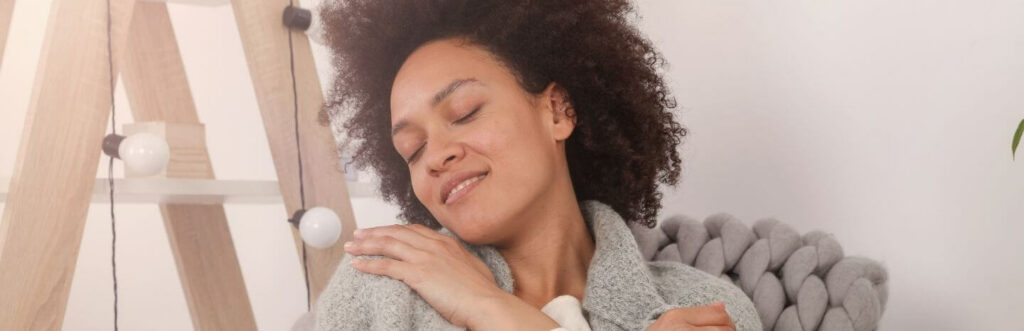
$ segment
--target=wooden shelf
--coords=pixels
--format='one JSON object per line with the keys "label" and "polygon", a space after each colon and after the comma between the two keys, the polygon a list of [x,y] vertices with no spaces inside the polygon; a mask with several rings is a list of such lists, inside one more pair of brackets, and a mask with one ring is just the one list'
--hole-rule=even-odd
{"label": "wooden shelf", "polygon": [[[282,203],[278,181],[243,180],[170,179],[164,178],[134,178],[128,179],[114,178],[115,203],[161,203],[184,204],[271,204]],[[367,198],[375,196],[375,183],[367,182],[347,182],[350,198]],[[97,178],[94,184],[91,203],[108,203],[110,199],[108,178]],[[9,177],[0,178],[0,202],[6,202],[10,181]]]}

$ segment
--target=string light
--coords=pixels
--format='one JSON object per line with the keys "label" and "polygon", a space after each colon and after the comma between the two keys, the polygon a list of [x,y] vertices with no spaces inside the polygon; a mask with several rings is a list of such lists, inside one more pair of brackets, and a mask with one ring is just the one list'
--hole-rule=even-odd
{"label": "string light", "polygon": [[169,147],[165,140],[159,136],[146,132],[140,132],[127,137],[115,134],[110,134],[105,137],[103,143],[103,149],[105,153],[113,158],[118,158],[123,160],[127,171],[134,174],[144,176],[157,175],[165,169],[169,158]]}
{"label": "string light", "polygon": [[[108,183],[110,195],[112,243],[112,254],[111,258],[114,296],[114,329],[118,331],[118,294],[116,264],[116,223],[114,201],[113,163],[116,157],[125,161],[126,168],[141,175],[157,174],[164,169],[169,158],[169,149],[165,141],[158,136],[147,133],[141,133],[126,137],[117,134],[115,95],[116,82],[114,74],[112,46],[111,2],[107,0],[107,39],[111,109],[111,133],[104,138],[102,151],[109,156],[108,173]],[[295,72],[293,37],[290,30],[288,36],[290,70],[292,82],[293,106],[301,208],[288,221],[298,228],[303,239],[302,254],[303,271],[307,295],[307,310],[311,309],[310,291],[306,245],[321,248],[332,247],[340,235],[341,229],[340,219],[333,210],[323,207],[316,207],[306,210],[299,126],[297,83]],[[310,27],[310,11],[293,6],[290,0],[283,19],[286,26],[305,30]],[[295,13],[299,13],[299,24],[301,28],[295,25]],[[311,35],[317,41],[321,33],[312,33]],[[304,12],[306,23],[301,23]]]}
{"label": "string light", "polygon": [[[288,222],[299,229],[300,235],[303,239],[302,252],[303,271],[307,297],[307,311],[311,310],[311,295],[310,291],[306,245],[318,248],[332,247],[340,235],[341,229],[340,219],[333,210],[323,207],[315,207],[307,210],[304,193],[304,180],[300,139],[297,83],[295,71],[294,48],[292,32],[288,30],[288,37],[289,55],[293,97],[293,110],[295,138],[298,163],[299,185],[301,208],[295,212]],[[309,26],[311,14],[309,10],[295,7],[291,0],[289,0],[289,4],[285,9],[282,15],[282,21],[286,27],[305,31]]]}
{"label": "string light", "polygon": [[311,10],[290,5],[284,10],[283,18],[285,25],[293,29],[304,31],[307,36],[313,41],[322,45],[324,44],[324,32],[323,23],[318,16],[312,14]]}
{"label": "string light", "polygon": [[102,150],[109,157],[108,170],[108,178],[112,240],[111,241],[111,259],[114,301],[113,305],[114,315],[114,330],[119,330],[118,305],[119,300],[116,261],[116,240],[115,189],[113,169],[114,159],[123,159],[126,171],[138,175],[145,176],[158,174],[165,169],[169,158],[169,146],[164,139],[154,134],[143,132],[127,136],[117,134],[115,91],[116,87],[112,42],[112,19],[111,0],[106,0],[107,28],[107,43],[108,71],[111,113],[111,133],[104,137],[102,144]]}

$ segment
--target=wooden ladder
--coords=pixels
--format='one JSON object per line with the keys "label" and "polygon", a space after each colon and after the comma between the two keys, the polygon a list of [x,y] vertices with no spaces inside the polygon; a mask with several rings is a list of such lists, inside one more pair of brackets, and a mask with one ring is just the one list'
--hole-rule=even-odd
{"label": "wooden ladder", "polygon": [[[0,228],[0,330],[61,330],[94,182],[111,107],[108,67],[106,0],[54,0]],[[316,122],[324,100],[308,40],[303,32],[289,30],[282,24],[282,13],[289,1],[231,0],[286,210],[290,213],[300,208],[297,156],[288,41],[288,33],[292,33],[299,104],[299,124],[307,206],[331,207],[342,218],[343,234],[331,249],[307,249],[311,298],[315,302],[345,253],[341,244],[350,240],[355,224],[348,191],[331,129]],[[161,204],[160,208],[195,330],[257,330],[256,325],[222,204]],[[165,2],[111,0],[112,43],[115,75],[120,72],[136,122],[155,122],[202,131]],[[175,142],[171,141],[171,162],[190,162],[189,171],[166,171],[166,177],[214,179],[203,137],[195,141],[186,161],[176,160]],[[5,38],[13,0],[0,0],[0,42]],[[293,227],[293,237],[301,260],[302,239]],[[281,215],[282,222],[291,215]]]}

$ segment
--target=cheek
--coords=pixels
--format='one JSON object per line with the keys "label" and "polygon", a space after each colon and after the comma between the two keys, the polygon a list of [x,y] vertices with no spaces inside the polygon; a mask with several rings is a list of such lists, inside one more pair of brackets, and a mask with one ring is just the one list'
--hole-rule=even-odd
{"label": "cheek", "polygon": [[480,124],[466,138],[465,142],[474,153],[482,157],[491,169],[506,176],[513,172],[521,171],[524,162],[530,158],[524,154],[530,151],[531,144],[530,130],[521,119],[513,117],[503,117],[489,120]]}
{"label": "cheek", "polygon": [[485,149],[495,157],[514,158],[535,157],[540,153],[545,152],[543,128],[532,108],[525,104],[517,104],[512,108],[502,110],[500,115],[490,119],[473,133],[474,137],[469,140],[478,145],[480,149]]}
{"label": "cheek", "polygon": [[[536,187],[550,180],[550,173],[554,167],[553,144],[547,143],[542,126],[531,117],[527,116],[517,116],[489,122],[485,127],[481,127],[468,142],[479,153],[484,156],[494,172],[501,176],[494,176],[495,184],[499,184],[504,195],[514,196],[535,194]],[[521,110],[525,112],[530,110]]]}
{"label": "cheek", "polygon": [[489,148],[495,152],[495,158],[500,157],[502,162],[499,164],[509,169],[519,176],[528,175],[535,175],[545,167],[550,165],[553,144],[548,144],[543,126],[533,116],[525,116],[526,113],[534,110],[525,109],[521,111],[524,115],[509,118],[496,124],[496,127],[490,129]]}

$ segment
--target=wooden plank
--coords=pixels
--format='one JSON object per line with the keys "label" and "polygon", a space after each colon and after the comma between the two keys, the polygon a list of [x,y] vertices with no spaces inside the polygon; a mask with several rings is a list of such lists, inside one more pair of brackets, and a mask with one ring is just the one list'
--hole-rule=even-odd
{"label": "wooden plank", "polygon": [[[53,0],[29,106],[10,185],[10,192],[0,225],[0,308],[0,330],[60,330],[63,320],[101,150],[101,144],[110,114],[110,82],[107,41],[107,2],[103,0]],[[112,43],[115,59],[124,43],[134,4],[134,0],[111,0]]]}
{"label": "wooden plank", "polygon": [[[181,204],[283,204],[277,181],[269,180],[231,180],[166,178],[152,177],[150,178],[115,178],[115,199],[118,204],[157,204],[162,203]],[[347,186],[353,198],[376,198],[375,188],[378,184],[374,182],[348,182]],[[107,178],[95,178],[91,203],[107,203],[109,199],[109,183]],[[9,189],[10,177],[0,177],[0,203],[5,203]]]}
{"label": "wooden plank", "polygon": [[[202,132],[190,132],[202,129],[188,83],[166,4],[157,2],[141,2],[136,5],[124,58],[123,72],[124,84],[136,122],[168,122],[159,126],[172,149],[172,160],[178,149],[187,148],[195,157],[190,157],[190,171],[167,171],[167,177],[213,179],[214,175]],[[256,324],[224,209],[222,205],[174,204],[161,203],[160,208],[195,330],[257,330]],[[135,129],[146,129],[146,123],[140,123]]]}
{"label": "wooden plank", "polygon": [[14,2],[16,0],[0,0],[0,64],[2,62],[6,41],[13,12]]}
{"label": "wooden plank", "polygon": [[[341,168],[334,138],[328,127],[319,126],[317,116],[323,104],[323,97],[308,39],[302,31],[289,31],[282,25],[282,13],[289,1],[255,1],[233,0],[232,4],[254,88],[270,147],[286,208],[291,213],[300,208],[297,156],[294,128],[292,83],[289,64],[288,34],[292,33],[298,95],[301,150],[307,207],[324,206],[333,209],[342,219],[343,231],[337,244],[329,249],[307,249],[310,280],[311,300],[314,303],[344,255],[342,243],[351,239],[355,224],[349,195]],[[301,249],[302,243],[297,231],[293,231],[297,249]]]}

